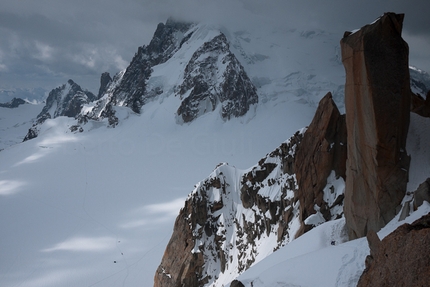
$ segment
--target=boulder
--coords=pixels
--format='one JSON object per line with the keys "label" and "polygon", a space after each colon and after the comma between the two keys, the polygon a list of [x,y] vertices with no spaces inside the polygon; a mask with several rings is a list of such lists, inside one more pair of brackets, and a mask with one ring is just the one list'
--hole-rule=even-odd
{"label": "boulder", "polygon": [[396,210],[405,194],[410,160],[405,149],[409,123],[411,94],[408,61],[408,46],[401,36],[404,14],[386,13],[376,21],[353,33],[347,31],[341,41],[342,59],[346,72],[345,99],[347,133],[348,145],[346,172],[345,203],[344,210],[348,232],[350,239],[366,236],[368,229],[377,231],[388,223],[396,214]]}
{"label": "boulder", "polygon": [[369,231],[367,237],[370,249],[370,254],[366,259],[366,267],[358,282],[358,287],[373,286],[386,287],[405,286],[429,286],[430,266],[430,256],[428,256],[428,252],[430,245],[430,214],[429,214],[411,224],[404,224],[380,241],[377,235],[374,231]]}

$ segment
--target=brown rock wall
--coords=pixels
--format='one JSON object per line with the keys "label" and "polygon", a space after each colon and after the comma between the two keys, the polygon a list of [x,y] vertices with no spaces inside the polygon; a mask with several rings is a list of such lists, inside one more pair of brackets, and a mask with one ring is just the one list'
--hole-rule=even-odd
{"label": "brown rock wall", "polygon": [[409,158],[405,150],[409,121],[410,99],[410,88],[408,62],[408,46],[401,36],[403,14],[386,13],[380,19],[352,34],[347,32],[341,41],[342,59],[346,72],[345,99],[348,148],[346,174],[345,205],[344,211],[350,239],[365,236],[369,229],[377,231],[392,219],[405,193],[408,176]]}
{"label": "brown rock wall", "polygon": [[359,280],[357,287],[377,286],[382,287],[391,287],[426,286],[430,286],[429,275],[430,277],[430,257],[427,252],[430,248],[430,215],[427,215],[411,224],[404,224],[380,241],[376,233],[372,231],[367,234],[370,250],[370,254],[366,259],[366,268]]}
{"label": "brown rock wall", "polygon": [[[202,253],[193,253],[192,250],[194,247],[194,239],[189,221],[187,219],[188,215],[192,213],[194,209],[198,209],[200,204],[196,202],[194,208],[193,203],[186,201],[185,207],[180,212],[175,222],[174,228],[177,232],[173,233],[164,253],[161,264],[159,266],[154,277],[154,287],[173,286],[199,286],[203,285],[200,278],[202,266],[204,262]],[[203,208],[207,208],[205,204]]]}
{"label": "brown rock wall", "polygon": [[[312,121],[305,133],[302,141],[298,147],[294,168],[298,184],[298,189],[296,195],[300,202],[300,211],[303,220],[316,212],[314,206],[317,205],[327,221],[331,219],[330,208],[323,200],[323,190],[327,184],[327,178],[334,169],[337,176],[345,177],[346,147],[346,140],[345,117],[341,115],[337,107],[332,98],[332,94],[328,93],[325,97],[322,98]],[[312,226],[305,226],[303,232],[308,231]]]}

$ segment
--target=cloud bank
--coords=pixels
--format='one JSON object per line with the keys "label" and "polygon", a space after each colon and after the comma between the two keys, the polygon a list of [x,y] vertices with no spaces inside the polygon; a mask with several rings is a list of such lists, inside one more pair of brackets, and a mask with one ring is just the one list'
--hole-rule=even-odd
{"label": "cloud bank", "polygon": [[30,0],[3,0],[0,16],[0,87],[43,87],[51,89],[62,84],[70,78],[94,92],[98,89],[100,73],[107,71],[113,74],[126,67],[139,46],[149,43],[157,24],[171,17],[181,20],[218,24],[234,30],[258,28],[303,29],[318,28],[342,35],[344,30],[352,30],[372,21],[382,13],[390,11],[406,14],[404,26],[404,36],[411,46],[411,62],[425,70],[430,71],[430,62],[428,55],[430,48],[430,17],[426,14],[430,9],[430,2],[426,0],[418,0],[411,2],[396,0],[365,1],[352,0],[348,1],[340,0],[319,1],[315,0],[302,1],[294,0],[142,0],[94,0],[90,1],[78,0],[71,1],[61,0],[34,1]]}

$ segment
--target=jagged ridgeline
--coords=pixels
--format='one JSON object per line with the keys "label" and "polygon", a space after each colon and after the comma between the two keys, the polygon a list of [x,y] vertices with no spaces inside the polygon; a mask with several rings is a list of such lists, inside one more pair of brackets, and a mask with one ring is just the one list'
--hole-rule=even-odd
{"label": "jagged ridgeline", "polygon": [[[231,281],[252,265],[313,227],[327,221],[343,217],[343,200],[345,165],[337,163],[346,160],[346,140],[345,117],[341,116],[329,92],[321,101],[314,118],[308,129],[299,131],[273,151],[248,170],[239,170],[224,163],[219,165],[208,178],[198,184],[189,196],[175,222],[173,234],[155,276],[155,286],[221,286]],[[309,157],[309,151],[315,155]]]}
{"label": "jagged ridgeline", "polygon": [[[386,13],[373,23],[353,33],[347,31],[341,41],[342,59],[346,72],[345,99],[346,115],[341,115],[330,93],[323,97],[308,128],[298,132],[248,170],[242,171],[225,164],[218,165],[208,178],[196,185],[176,220],[173,233],[156,273],[154,287],[207,286],[226,286],[252,265],[317,225],[344,217],[346,222],[342,231],[337,229],[337,238],[345,241],[366,236],[369,231],[377,232],[397,215],[402,207],[402,199],[406,196],[410,159],[406,149],[406,144],[411,110],[421,115],[429,115],[429,99],[424,100],[415,90],[427,88],[415,80],[410,81],[407,44],[401,37],[403,14]],[[404,217],[409,216],[410,202],[403,203]],[[422,191],[416,191],[416,198],[422,198]],[[236,280],[233,286],[245,286]],[[430,199],[430,193],[426,190],[426,196]],[[326,237],[320,240],[334,240]]]}
{"label": "jagged ridgeline", "polygon": [[[257,90],[246,73],[243,67],[230,49],[227,38],[219,30],[198,24],[180,22],[170,19],[164,24],[159,24],[150,43],[146,46],[139,47],[128,67],[111,78],[107,72],[102,74],[99,92],[97,97],[79,89],[71,89],[67,86],[60,87],[52,91],[44,109],[40,114],[34,126],[26,136],[26,140],[37,136],[40,125],[48,118],[54,118],[58,116],[68,116],[77,118],[77,124],[73,126],[73,130],[84,130],[84,125],[90,121],[107,121],[108,126],[115,127],[118,123],[119,119],[116,114],[117,107],[127,107],[136,113],[141,113],[144,105],[160,96],[170,96],[178,98],[178,104],[176,112],[176,120],[179,124],[191,122],[205,113],[219,111],[220,117],[224,120],[245,115],[253,105],[258,103]],[[53,100],[60,109],[52,112]],[[84,100],[83,94],[87,95]]]}

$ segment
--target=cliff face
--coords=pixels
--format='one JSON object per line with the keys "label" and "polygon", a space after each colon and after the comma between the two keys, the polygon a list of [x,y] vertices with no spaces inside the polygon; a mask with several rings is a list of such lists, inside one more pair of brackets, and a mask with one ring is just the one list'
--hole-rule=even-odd
{"label": "cliff face", "polygon": [[[328,93],[320,102],[314,117],[305,134],[303,139],[298,147],[297,155],[295,163],[295,171],[299,188],[297,191],[297,196],[300,200],[300,209],[302,218],[305,219],[314,214],[319,212],[326,221],[338,218],[342,215],[342,212],[336,212],[333,208],[339,204],[343,203],[343,194],[337,194],[332,202],[325,200],[323,190],[327,184],[327,180],[333,171],[337,178],[341,177],[345,180],[346,144],[346,135],[345,116],[340,114],[338,109],[332,98],[331,93]],[[302,233],[307,231],[313,226],[309,225],[305,225]]]}
{"label": "cliff face", "polygon": [[429,286],[430,264],[430,258],[428,255],[428,250],[430,243],[430,215],[427,215],[411,224],[404,224],[386,237],[381,242],[375,232],[369,232],[367,236],[370,248],[370,254],[366,259],[366,268],[359,280],[357,287],[374,286]]}
{"label": "cliff face", "polygon": [[[406,154],[406,140],[409,125],[412,93],[410,87],[408,60],[408,46],[400,37],[403,15],[388,13],[373,23],[354,33],[346,33],[341,42],[342,57],[346,72],[345,100],[346,104],[346,115],[341,115],[329,92],[320,102],[313,119],[306,131],[299,132],[247,171],[240,171],[225,164],[219,165],[208,178],[198,184],[187,200],[176,221],[172,237],[155,276],[155,286],[218,286],[232,281],[235,277],[272,252],[319,224],[345,216],[350,240],[373,234],[384,226],[399,212],[401,202],[405,195],[410,157]],[[425,182],[415,194],[417,205],[422,204],[422,198],[428,198],[429,183]]]}
{"label": "cliff face", "polygon": [[225,164],[218,166],[207,179],[197,184],[194,190],[189,196],[175,223],[174,230],[154,279],[156,287],[203,286],[220,286],[229,282],[263,258],[315,226],[327,221],[343,217],[344,165],[346,153],[346,135],[344,119],[340,114],[329,93],[321,100],[315,116],[308,129],[298,132],[248,170],[242,171]]}
{"label": "cliff face", "polygon": [[345,98],[348,147],[346,174],[345,207],[344,211],[350,239],[366,236],[368,229],[377,231],[393,218],[401,201],[405,194],[408,177],[409,158],[405,148],[409,123],[410,97],[410,85],[408,63],[408,47],[406,43],[401,37],[403,15],[391,13],[386,13],[378,20],[354,33],[346,33],[341,41],[342,57],[346,72]]}

